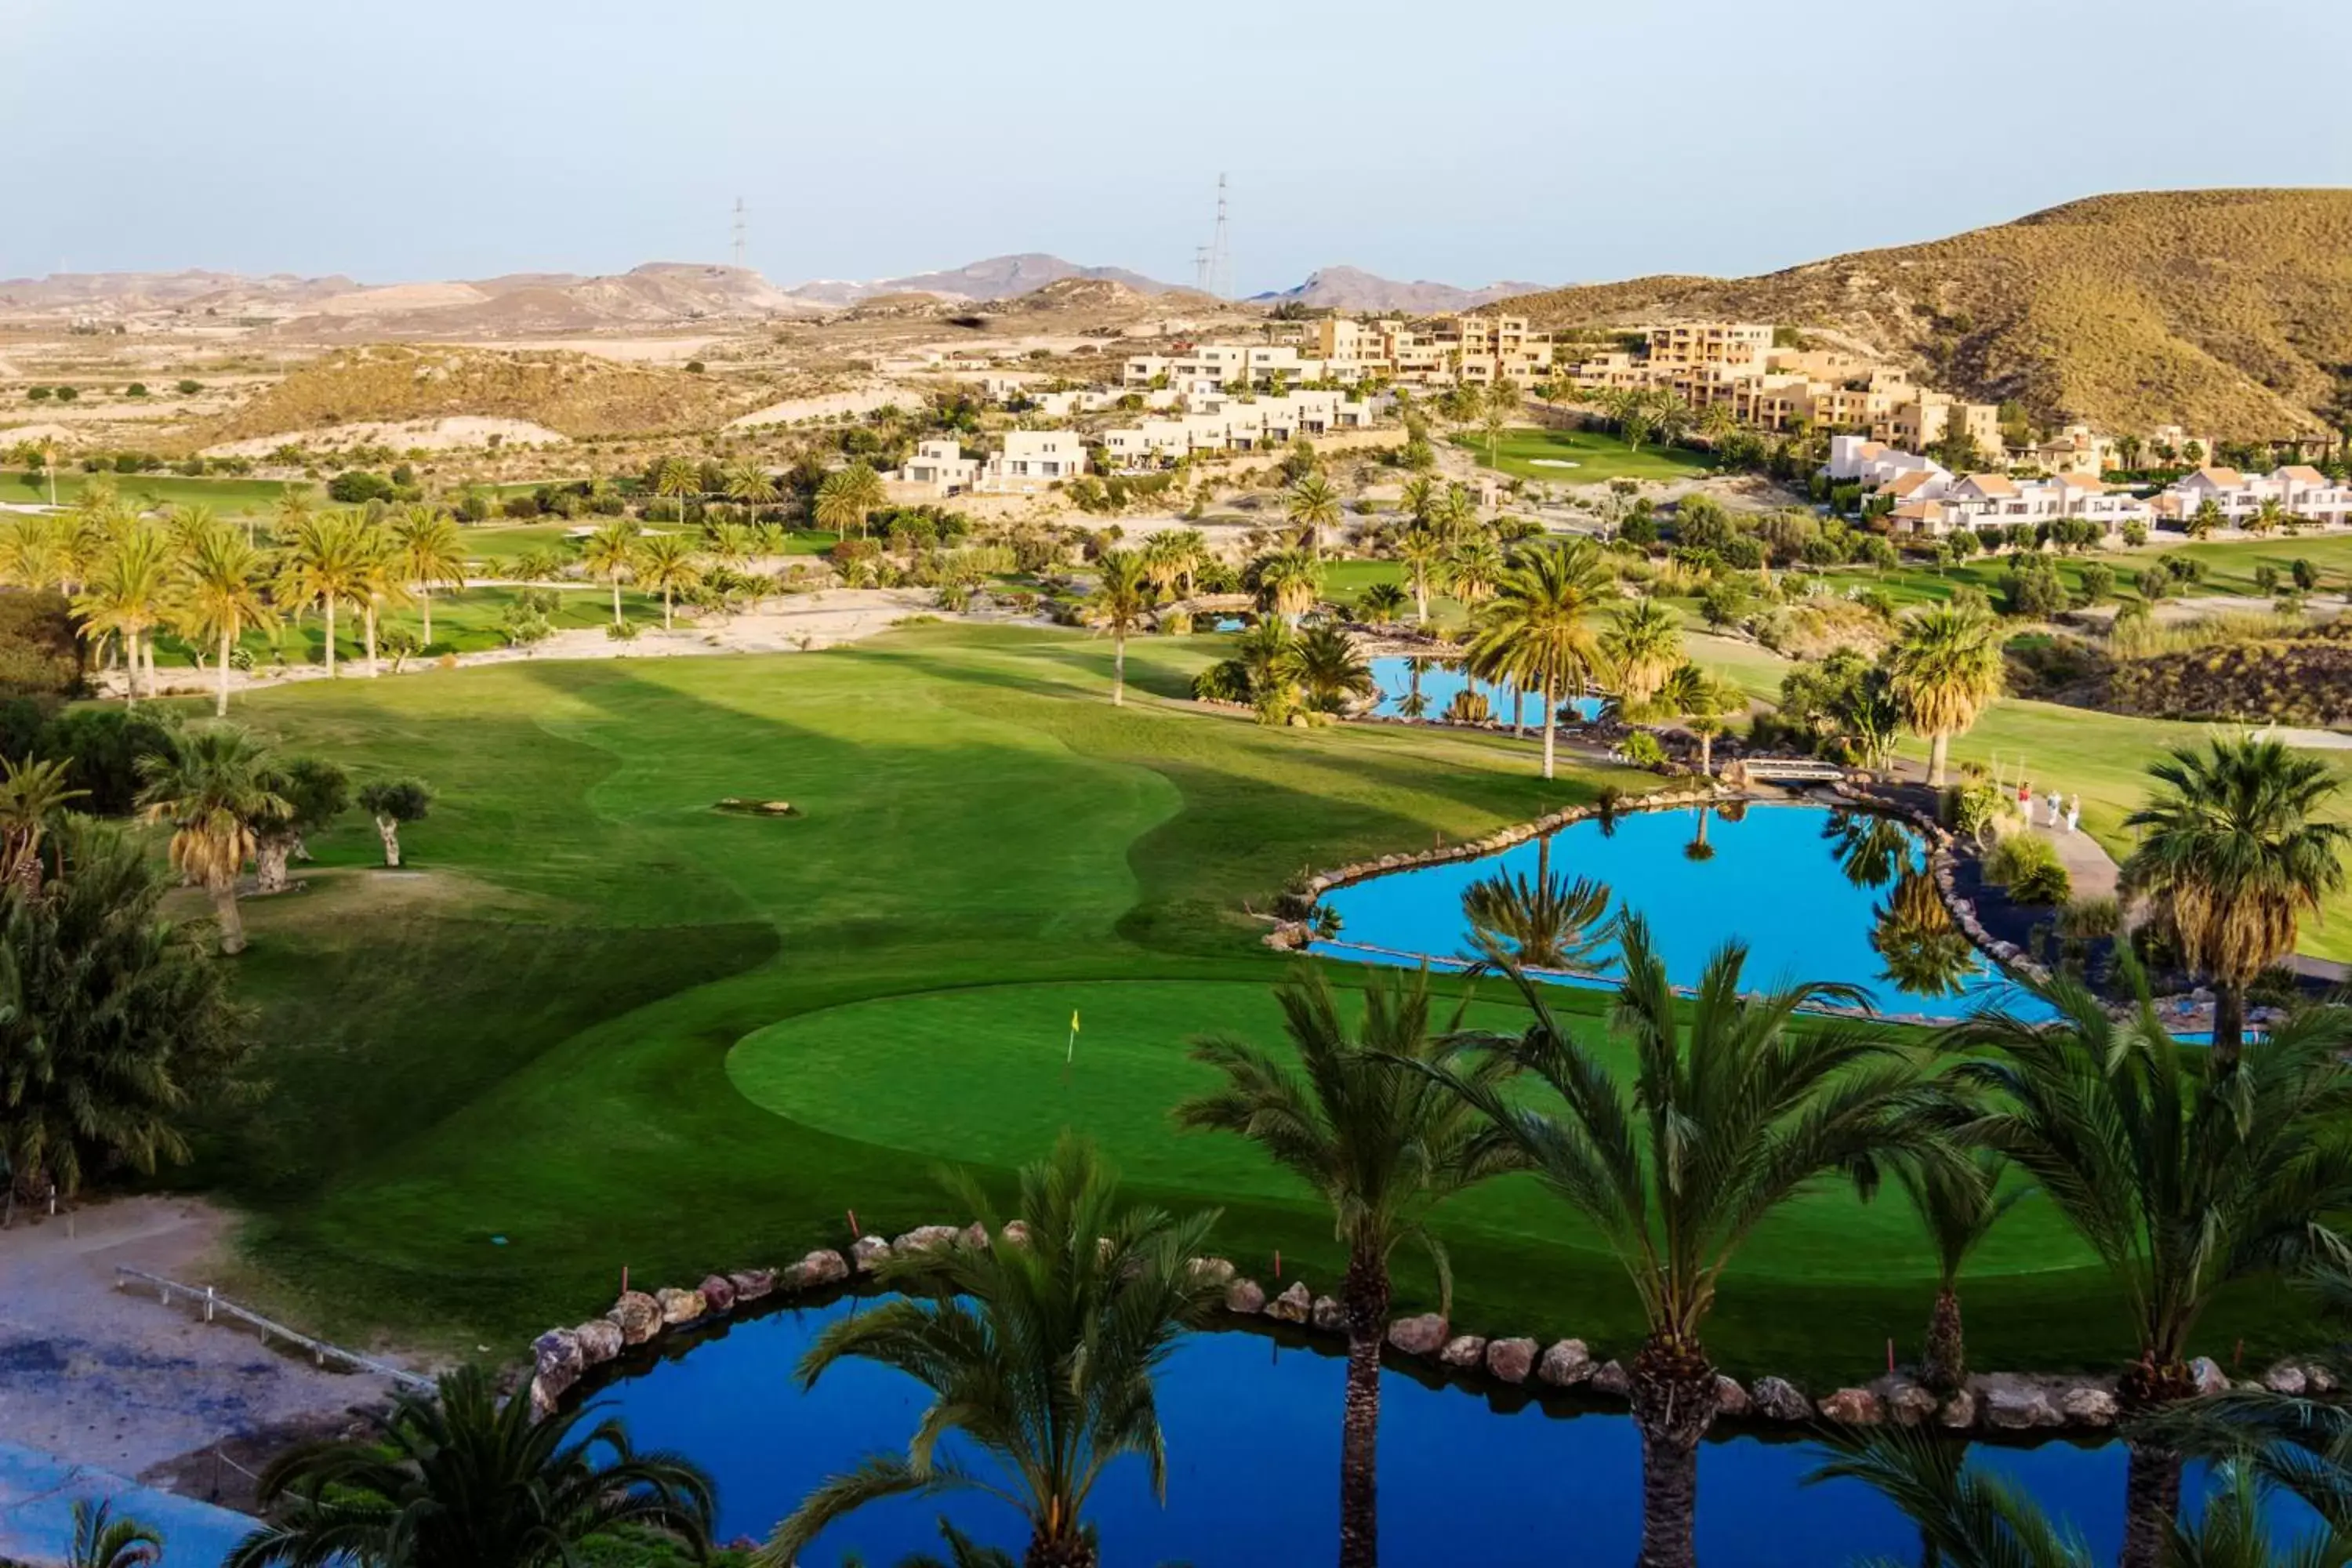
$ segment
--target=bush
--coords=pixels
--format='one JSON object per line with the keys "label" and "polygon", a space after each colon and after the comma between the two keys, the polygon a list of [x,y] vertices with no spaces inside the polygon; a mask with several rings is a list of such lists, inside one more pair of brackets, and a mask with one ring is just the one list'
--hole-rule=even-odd
{"label": "bush", "polygon": [[2065,903],[2071,895],[2071,882],[2054,847],[2047,840],[2021,831],[2003,837],[1983,858],[1982,868],[1987,882],[2006,887],[2011,900],[2021,904],[2055,905]]}
{"label": "bush", "polygon": [[59,386],[55,389],[55,398],[61,403],[68,403],[78,400],[79,390],[70,386]]}
{"label": "bush", "polygon": [[200,393],[203,389],[202,384],[193,379],[184,378],[177,382],[175,391],[184,395],[191,395]]}
{"label": "bush", "polygon": [[48,401],[54,395],[52,387],[45,385],[35,385],[27,389],[27,396],[29,400],[37,403]]}
{"label": "bush", "polygon": [[2022,904],[2041,906],[2054,906],[2065,904],[2071,897],[2071,880],[2064,868],[2053,859],[2051,863],[2032,867],[2010,884],[2009,892],[2013,900]]}
{"label": "bush", "polygon": [[138,760],[164,749],[177,722],[166,710],[110,706],[73,709],[58,716],[41,735],[40,751],[45,757],[67,759],[70,786],[88,792],[79,806],[93,813],[112,816],[129,815],[140,787]]}
{"label": "bush", "polygon": [[141,382],[134,382],[128,384],[125,389],[125,395],[135,398],[143,398],[149,395],[149,390],[145,384]]}
{"label": "bush", "polygon": [[358,505],[378,500],[389,501],[394,499],[397,487],[383,476],[362,469],[347,469],[332,477],[326,489],[330,499],[341,505]]}
{"label": "bush", "polygon": [[1663,746],[1655,734],[1646,730],[1635,730],[1628,735],[1619,747],[1619,753],[1624,763],[1636,767],[1654,768],[1663,766],[1666,760]]}
{"label": "bush", "polygon": [[82,687],[85,649],[65,598],[52,591],[0,594],[0,697],[69,698],[79,694]]}

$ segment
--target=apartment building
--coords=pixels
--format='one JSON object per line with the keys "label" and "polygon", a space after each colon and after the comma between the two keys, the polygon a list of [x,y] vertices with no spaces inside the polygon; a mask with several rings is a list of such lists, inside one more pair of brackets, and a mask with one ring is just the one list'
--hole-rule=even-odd
{"label": "apartment building", "polygon": [[2155,500],[2156,514],[2166,521],[2185,525],[2210,500],[2218,508],[2227,526],[2240,527],[2262,512],[2266,502],[2274,502],[2278,512],[2328,526],[2341,526],[2352,521],[2352,485],[2336,483],[2308,465],[2286,465],[2267,475],[2251,475],[2221,467],[2202,467],[2165,489]]}
{"label": "apartment building", "polygon": [[1203,395],[1185,414],[1106,431],[1101,438],[1107,460],[1123,471],[1147,471],[1172,464],[1193,453],[1253,451],[1282,447],[1297,439],[1374,426],[1388,405],[1381,400],[1352,399],[1334,390],[1306,390],[1279,395],[1250,398]]}
{"label": "apartment building", "polygon": [[1646,363],[1660,370],[1717,364],[1730,370],[1765,371],[1776,329],[1769,323],[1700,322],[1651,327],[1647,333]]}
{"label": "apartment building", "polygon": [[1860,437],[1832,437],[1826,473],[1840,482],[1859,482],[1870,495],[1889,495],[1895,502],[1888,517],[1892,531],[1902,535],[1939,539],[1956,528],[2053,521],[2069,518],[2088,520],[2112,534],[2132,522],[2152,522],[2157,510],[2129,492],[2090,476],[2069,474],[2023,481],[1993,472],[1955,476],[1925,456]]}
{"label": "apartment building", "polygon": [[2087,425],[2076,424],[2065,426],[2058,435],[2030,448],[2029,460],[2054,475],[2086,475],[2095,479],[2116,466],[2114,441],[2095,432]]}
{"label": "apartment building", "polygon": [[1469,313],[1454,318],[1449,327],[1442,326],[1435,335],[1437,344],[1446,353],[1452,373],[1462,381],[1492,384],[1506,378],[1525,384],[1549,376],[1554,361],[1550,333],[1534,331],[1525,317]]}
{"label": "apartment building", "polygon": [[955,439],[919,441],[916,450],[900,468],[882,476],[894,501],[939,500],[968,494],[1035,494],[1087,471],[1088,463],[1082,437],[1071,429],[1007,431],[1003,450],[985,458],[966,458]]}

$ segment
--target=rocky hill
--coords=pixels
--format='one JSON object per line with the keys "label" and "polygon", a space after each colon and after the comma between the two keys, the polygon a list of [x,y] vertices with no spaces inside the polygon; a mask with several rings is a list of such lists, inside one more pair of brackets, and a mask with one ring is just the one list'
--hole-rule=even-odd
{"label": "rocky hill", "polygon": [[1471,289],[1426,280],[1406,282],[1387,279],[1351,266],[1321,268],[1292,289],[1252,296],[1252,302],[1270,304],[1292,303],[1345,312],[1394,311],[1416,314],[1450,312],[1472,309],[1506,298],[1528,294],[1542,286],[1525,282],[1499,282]]}
{"label": "rocky hill", "polygon": [[1164,293],[1170,286],[1129,270],[1111,267],[1084,267],[1042,252],[989,258],[954,269],[864,281],[818,279],[793,285],[788,291],[799,300],[849,306],[880,295],[912,293],[929,294],[960,300],[990,301],[1022,296],[1069,279],[1114,282],[1142,294]]}
{"label": "rocky hill", "polygon": [[2254,437],[2317,430],[2352,416],[2352,190],[2220,190],[2102,195],[1930,243],[1846,255],[1756,278],[1727,279],[1670,276],[1531,294],[1510,302],[1549,326],[1612,326],[1664,319],[1731,318],[1819,328],[1915,363],[1939,384],[1987,399],[2018,399],[2043,419],[2079,418],[2118,430],[2176,422],[2216,436]]}

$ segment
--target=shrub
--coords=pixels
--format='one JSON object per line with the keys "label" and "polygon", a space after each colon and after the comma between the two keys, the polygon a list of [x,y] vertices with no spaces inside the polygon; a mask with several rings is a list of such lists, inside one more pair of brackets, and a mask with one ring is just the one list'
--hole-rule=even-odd
{"label": "shrub", "polygon": [[125,387],[125,395],[135,398],[143,398],[149,395],[149,390],[145,384],[141,382],[132,382]]}
{"label": "shrub", "polygon": [[59,386],[55,389],[55,398],[61,403],[68,403],[78,400],[79,390],[70,386]]}
{"label": "shrub", "polygon": [[684,368],[689,374],[699,374],[705,373],[707,367],[704,362],[698,359],[687,362]]}
{"label": "shrub", "polygon": [[47,401],[54,395],[53,388],[46,385],[35,385],[27,389],[27,396],[29,400],[37,403]]}
{"label": "shrub", "polygon": [[357,505],[376,500],[392,500],[397,488],[383,476],[362,469],[346,469],[334,476],[328,483],[327,489],[330,498],[341,505]]}
{"label": "shrub", "polygon": [[1636,730],[1628,735],[1619,747],[1619,753],[1624,763],[1636,767],[1654,768],[1663,766],[1666,760],[1663,746],[1655,734],[1646,730]]}
{"label": "shrub", "polygon": [[2003,837],[1983,858],[1982,869],[1987,882],[2006,887],[2012,900],[2025,904],[2052,905],[2065,903],[2071,893],[2071,883],[2055,849],[2047,840],[2021,831]]}
{"label": "shrub", "polygon": [[2010,896],[2018,903],[2040,906],[2064,905],[2071,897],[2071,879],[2063,867],[2053,859],[2049,863],[2030,868],[2010,884]]}
{"label": "shrub", "polygon": [[2095,896],[2073,900],[2061,910],[2057,923],[2059,934],[2069,939],[2088,940],[2113,937],[2122,930],[2122,916],[2117,900],[2110,896]]}
{"label": "shrub", "polygon": [[177,382],[175,391],[184,395],[192,395],[201,392],[203,388],[202,384],[193,379],[184,378]]}

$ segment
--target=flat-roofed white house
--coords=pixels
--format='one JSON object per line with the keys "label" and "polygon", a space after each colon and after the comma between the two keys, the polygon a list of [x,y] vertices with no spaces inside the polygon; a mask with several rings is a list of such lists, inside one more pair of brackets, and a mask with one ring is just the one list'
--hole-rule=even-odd
{"label": "flat-roofed white house", "polygon": [[976,487],[985,466],[982,459],[963,457],[959,442],[951,439],[921,440],[902,467],[883,477],[898,500],[940,500],[966,493]]}
{"label": "flat-roofed white house", "polygon": [[988,493],[1033,494],[1087,472],[1088,464],[1085,447],[1077,432],[1067,429],[1013,430],[1005,433],[1003,449],[988,461],[978,488]]}
{"label": "flat-roofed white house", "polygon": [[2185,524],[2195,517],[2209,500],[2214,504],[2226,526],[2239,528],[2266,512],[2283,521],[2291,517],[2326,526],[2341,526],[2352,521],[2352,485],[2336,483],[2314,467],[2297,464],[2283,466],[2267,475],[2250,475],[2219,466],[2201,467],[2168,488],[2156,499],[2156,511],[2165,519]]}

